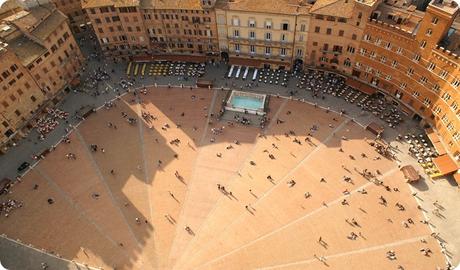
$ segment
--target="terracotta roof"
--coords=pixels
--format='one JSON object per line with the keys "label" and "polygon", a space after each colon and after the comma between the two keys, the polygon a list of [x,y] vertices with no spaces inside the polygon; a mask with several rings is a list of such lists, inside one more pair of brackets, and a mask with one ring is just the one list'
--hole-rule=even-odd
{"label": "terracotta roof", "polygon": [[427,136],[433,145],[439,155],[443,155],[447,153],[447,152],[441,141],[440,137],[438,135],[432,128],[427,128],[429,129],[425,129]]}
{"label": "terracotta roof", "polygon": [[441,174],[441,175],[445,175],[450,174],[457,171],[459,169],[456,163],[455,162],[449,155],[445,154],[445,155],[440,156],[433,159],[433,162],[436,166]]}
{"label": "terracotta roof", "polygon": [[236,0],[232,2],[224,1],[218,2],[216,7],[221,9],[242,11],[253,12],[257,12],[264,13],[262,12],[293,15],[298,14],[308,14],[311,5],[305,4],[299,5],[299,2],[303,2],[296,0],[266,0],[262,1],[246,0]]}
{"label": "terracotta roof", "polygon": [[31,31],[31,34],[41,40],[45,39],[56,29],[64,22],[65,22],[67,18],[61,11],[57,10],[56,10],[38,25],[35,29]]}
{"label": "terracotta roof", "polygon": [[82,0],[81,3],[82,3],[82,7],[83,9],[88,8],[94,8],[107,6],[122,7],[128,7],[139,6],[140,1],[138,0]]}
{"label": "terracotta roof", "polygon": [[182,9],[197,10],[201,10],[203,9],[200,3],[201,3],[200,0],[147,0],[147,2],[151,2],[154,8],[157,9]]}
{"label": "terracotta roof", "polygon": [[317,0],[310,10],[311,13],[315,14],[345,18],[351,18],[353,13],[354,5],[355,5],[354,1],[338,0]]}
{"label": "terracotta roof", "polygon": [[8,42],[10,46],[9,47],[17,56],[21,61],[21,62],[25,67],[31,63],[36,60],[36,59],[47,51],[47,49],[39,44],[29,39],[23,35],[12,40]]}
{"label": "terracotta roof", "polygon": [[460,187],[460,173],[457,173],[453,175],[454,179]]}

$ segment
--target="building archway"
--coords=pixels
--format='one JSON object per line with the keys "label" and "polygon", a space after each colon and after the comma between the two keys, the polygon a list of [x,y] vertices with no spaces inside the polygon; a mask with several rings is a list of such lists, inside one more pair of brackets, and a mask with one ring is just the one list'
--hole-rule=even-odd
{"label": "building archway", "polygon": [[221,59],[226,62],[230,61],[229,60],[229,56],[227,52],[221,52]]}

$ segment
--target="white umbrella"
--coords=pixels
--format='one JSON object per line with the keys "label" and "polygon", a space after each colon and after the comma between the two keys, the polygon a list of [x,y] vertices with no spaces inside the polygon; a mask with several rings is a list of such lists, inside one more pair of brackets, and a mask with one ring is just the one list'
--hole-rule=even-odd
{"label": "white umbrella", "polygon": [[[0,270],[8,270],[1,264],[1,260],[0,263]],[[1,3],[2,0],[0,0]]]}

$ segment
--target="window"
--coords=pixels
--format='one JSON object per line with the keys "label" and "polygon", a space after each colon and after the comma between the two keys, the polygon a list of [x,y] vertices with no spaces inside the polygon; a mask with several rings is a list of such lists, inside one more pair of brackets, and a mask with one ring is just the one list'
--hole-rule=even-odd
{"label": "window", "polygon": [[235,47],[235,52],[238,52],[236,53],[240,52],[240,44],[236,44],[234,45]]}
{"label": "window", "polygon": [[412,68],[408,68],[407,73],[408,76],[412,76],[414,73],[414,69]]}
{"label": "window", "polygon": [[234,34],[233,32],[234,36],[234,37],[238,38],[239,36],[239,30],[234,30]]}
{"label": "window", "polygon": [[425,76],[422,76],[419,81],[421,84],[426,84],[428,80]]}
{"label": "window", "polygon": [[10,72],[9,71],[4,71],[2,74],[2,76],[5,80],[10,74]]}
{"label": "window", "polygon": [[32,95],[30,98],[32,102],[36,102],[36,100],[37,100],[35,96]]}
{"label": "window", "polygon": [[432,88],[433,91],[437,93],[439,92],[440,88],[441,87],[437,84],[435,84]]}
{"label": "window", "polygon": [[255,47],[254,45],[250,45],[249,47],[250,51],[250,53],[254,54],[256,52]]}
{"label": "window", "polygon": [[315,33],[319,33],[320,31],[320,27],[316,26],[315,29]]}
{"label": "window", "polygon": [[428,70],[431,71],[435,69],[436,66],[437,65],[432,62],[430,62],[427,67]]}
{"label": "window", "polygon": [[305,35],[301,34],[297,37],[299,37],[298,40],[299,41],[304,41],[304,36]]}
{"label": "window", "polygon": [[398,62],[395,60],[393,60],[391,65],[394,69],[395,68],[398,66]]}
{"label": "window", "polygon": [[420,62],[421,56],[419,54],[415,54],[413,58],[413,60],[418,62],[419,60]]}
{"label": "window", "polygon": [[297,49],[296,52],[296,56],[298,57],[302,57],[303,55],[303,50],[301,49]]}
{"label": "window", "polygon": [[305,32],[306,30],[306,25],[305,24],[301,24],[300,29],[301,32]]}
{"label": "window", "polygon": [[357,35],[356,34],[352,34],[352,40],[356,40],[357,39]]}
{"label": "window", "polygon": [[451,84],[454,88],[458,88],[460,85],[460,80],[458,78],[454,78],[451,83]]}
{"label": "window", "polygon": [[96,24],[101,24],[101,20],[98,18],[96,18],[95,21]]}
{"label": "window", "polygon": [[355,51],[355,48],[351,46],[348,46],[347,48],[347,52],[352,53],[356,52]]}
{"label": "window", "polygon": [[12,72],[15,72],[18,68],[16,64],[13,64],[10,68]]}
{"label": "window", "polygon": [[15,112],[16,116],[20,116],[21,114],[22,113],[18,110],[15,110]]}
{"label": "window", "polygon": [[427,43],[424,39],[420,44],[420,48],[425,48]]}
{"label": "window", "polygon": [[454,142],[455,141],[457,142],[460,141],[460,133],[459,132],[455,132],[453,135]]}
{"label": "window", "polygon": [[441,117],[441,121],[442,120],[444,124],[446,124],[450,121],[449,120],[446,114],[445,114]]}
{"label": "window", "polygon": [[408,83],[402,82],[399,87],[404,90],[405,88],[406,90],[407,84]]}
{"label": "window", "polygon": [[268,29],[272,29],[272,22],[270,21],[266,21],[265,24],[265,28]]}
{"label": "window", "polygon": [[281,48],[280,51],[280,55],[282,56],[286,56],[286,48]]}
{"label": "window", "polygon": [[351,62],[349,58],[347,58],[346,60],[345,58],[344,65],[344,66],[349,67],[351,67]]}
{"label": "window", "polygon": [[268,31],[265,35],[265,39],[267,40],[271,40],[271,33],[269,32]]}
{"label": "window", "polygon": [[233,24],[233,26],[239,26],[239,19],[237,18],[233,18],[232,22]]}
{"label": "window", "polygon": [[255,20],[249,20],[249,25],[248,23],[249,27],[254,28],[256,27],[256,23]]}
{"label": "window", "polygon": [[364,34],[363,40],[368,41],[372,40],[371,39],[371,36],[366,34],[365,36]]}
{"label": "window", "polygon": [[344,37],[344,30],[339,30],[338,35],[342,37],[343,35]]}
{"label": "window", "polygon": [[432,24],[436,25],[438,23],[439,19],[437,17],[433,17],[431,21]]}
{"label": "window", "polygon": [[331,28],[327,28],[326,33],[327,35],[331,35],[332,31],[332,29]]}
{"label": "window", "polygon": [[430,107],[431,103],[432,103],[430,99],[425,97],[423,101],[423,104],[428,107]]}
{"label": "window", "polygon": [[451,104],[451,108],[455,111],[459,108],[458,105],[459,104],[455,101]]}
{"label": "window", "polygon": [[281,29],[284,31],[288,31],[289,29],[289,24],[287,23],[282,23],[281,25]]}
{"label": "window", "polygon": [[440,106],[436,106],[434,110],[433,111],[434,114],[440,114],[441,112],[442,111]]}
{"label": "window", "polygon": [[381,56],[380,61],[380,62],[385,63],[386,63],[386,57],[385,56]]}
{"label": "window", "polygon": [[451,99],[451,97],[449,93],[445,92],[442,96],[442,99],[447,102]]}
{"label": "window", "polygon": [[287,40],[286,35],[287,34],[281,34],[281,36],[280,40],[282,41],[286,41]]}
{"label": "window", "polygon": [[427,36],[431,36],[432,34],[432,30],[430,27],[428,30],[427,28],[426,34]]}
{"label": "window", "polygon": [[403,50],[401,47],[398,47],[396,51],[397,54],[402,54]]}
{"label": "window", "polygon": [[265,47],[265,54],[267,55],[271,54],[271,47]]}
{"label": "window", "polygon": [[439,75],[442,79],[446,79],[446,78],[448,75],[450,73],[445,70],[441,70],[441,73],[440,71]]}
{"label": "window", "polygon": [[250,31],[249,34],[249,38],[251,39],[255,39],[256,36],[254,31]]}
{"label": "window", "polygon": [[420,95],[420,93],[416,91],[415,91],[411,94],[415,97],[418,98]]}

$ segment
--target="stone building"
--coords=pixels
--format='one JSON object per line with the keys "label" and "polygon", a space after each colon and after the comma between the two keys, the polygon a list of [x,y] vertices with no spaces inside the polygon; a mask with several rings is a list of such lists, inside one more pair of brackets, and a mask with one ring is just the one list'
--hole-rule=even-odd
{"label": "stone building", "polygon": [[215,18],[212,1],[201,2],[197,0],[175,1],[160,1],[156,0],[144,1],[120,1],[100,0],[94,1],[88,0],[83,6],[91,22],[104,54],[115,59],[119,57],[126,59],[130,57],[149,58],[153,55],[161,54],[163,58],[178,56],[198,56],[201,60],[218,53],[218,44]]}
{"label": "stone building", "polygon": [[22,8],[13,14],[0,17],[0,86],[2,90],[0,94],[0,144],[3,145],[28,132],[33,125],[33,121],[40,113],[45,106],[57,103],[64,94],[70,85],[78,83],[78,75],[83,59],[81,52],[70,30],[66,16],[50,3],[36,6]]}

